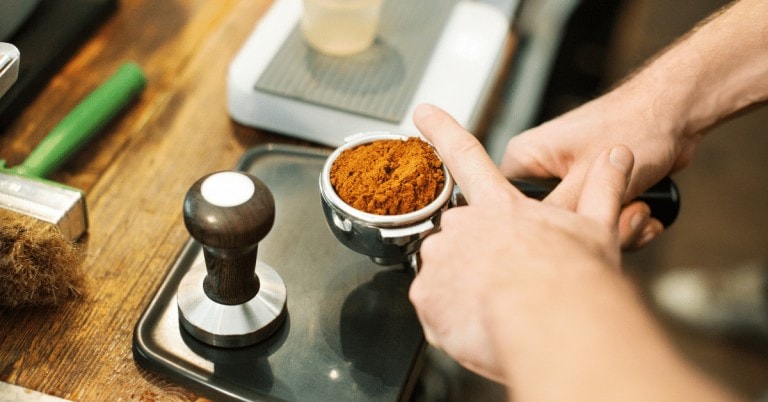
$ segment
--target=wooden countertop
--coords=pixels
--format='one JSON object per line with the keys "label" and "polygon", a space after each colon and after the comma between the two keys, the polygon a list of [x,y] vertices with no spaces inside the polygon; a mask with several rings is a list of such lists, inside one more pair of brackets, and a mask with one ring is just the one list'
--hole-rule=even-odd
{"label": "wooden countertop", "polygon": [[90,218],[89,234],[82,240],[87,248],[86,270],[95,285],[84,299],[71,301],[57,308],[0,309],[0,381],[63,398],[82,401],[121,400],[199,400],[198,395],[158,377],[139,366],[132,357],[132,337],[136,323],[160,285],[188,237],[181,215],[182,200],[191,184],[206,173],[233,168],[244,152],[254,146],[269,142],[311,144],[239,125],[230,120],[226,107],[226,77],[229,63],[272,2],[267,0],[172,1],[150,0],[121,0],[118,9],[52,79],[39,96],[10,127],[3,128],[0,137],[1,156],[12,166],[21,162],[35,145],[87,94],[116,71],[123,62],[133,61],[141,66],[147,77],[147,86],[138,101],[50,178],[85,191]]}
{"label": "wooden countertop", "polygon": [[226,74],[229,63],[272,1],[262,0],[169,1],[122,0],[118,9],[51,81],[35,101],[0,136],[1,156],[12,165],[18,164],[52,127],[84,96],[112,74],[125,61],[133,60],[144,69],[148,84],[140,99],[51,179],[85,191],[91,225],[84,243],[87,247],[86,268],[95,285],[85,299],[69,302],[58,308],[30,308],[0,311],[0,380],[63,398],[83,401],[197,399],[196,395],[149,373],[134,362],[131,349],[134,326],[161,283],[188,236],[181,218],[182,201],[189,186],[198,178],[213,171],[233,168],[244,151],[260,143],[296,141],[232,123],[226,109]]}

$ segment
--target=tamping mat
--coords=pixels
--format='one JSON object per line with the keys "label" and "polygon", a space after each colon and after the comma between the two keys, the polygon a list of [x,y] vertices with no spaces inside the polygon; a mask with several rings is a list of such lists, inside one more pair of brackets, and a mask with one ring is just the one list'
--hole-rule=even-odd
{"label": "tamping mat", "polygon": [[192,240],[187,243],[135,328],[133,349],[135,360],[143,367],[169,380],[217,400],[227,399],[236,400],[358,401],[362,400],[387,401],[408,399],[415,383],[425,346],[422,330],[407,295],[413,275],[409,270],[377,266],[366,257],[349,250],[335,239],[327,227],[321,209],[318,181],[322,166],[330,152],[302,147],[271,145],[251,149],[240,161],[238,169],[252,173],[266,183],[274,195],[276,207],[275,225],[259,246],[259,258],[277,270],[286,282],[288,297],[288,317],[282,327],[266,341],[250,347],[231,349],[211,347],[192,338],[179,325],[176,301],[176,289],[181,279],[202,256],[200,246]]}
{"label": "tamping mat", "polygon": [[300,28],[296,26],[256,83],[254,89],[335,109],[395,123],[403,120],[450,14],[458,0],[386,0],[383,5],[379,33],[375,42],[371,47],[360,53],[343,57],[327,56],[313,50],[304,42]]}

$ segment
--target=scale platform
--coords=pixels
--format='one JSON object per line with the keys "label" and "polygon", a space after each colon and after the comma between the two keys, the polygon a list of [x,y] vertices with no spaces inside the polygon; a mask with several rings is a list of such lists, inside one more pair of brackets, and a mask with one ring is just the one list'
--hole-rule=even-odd
{"label": "scale platform", "polygon": [[275,199],[276,212],[274,226],[259,244],[258,258],[275,269],[283,277],[287,290],[287,318],[280,328],[266,340],[253,346],[227,349],[207,345],[190,336],[179,323],[176,294],[181,279],[192,269],[204,269],[199,263],[203,257],[200,245],[191,239],[183,249],[135,328],[133,343],[134,359],[143,367],[174,383],[192,389],[213,400],[362,401],[384,401],[407,400],[413,393],[424,358],[426,343],[415,312],[408,299],[408,289],[413,277],[413,270],[397,267],[383,267],[375,264],[367,257],[349,250],[336,239],[328,228],[322,212],[318,181],[324,162],[331,151],[284,145],[271,145],[254,148],[243,157],[237,168],[259,177],[270,189]]}
{"label": "scale platform", "polygon": [[480,122],[485,106],[505,59],[504,55],[508,42],[510,23],[509,15],[497,7],[483,2],[464,0],[386,0],[383,7],[379,35],[371,48],[352,56],[336,57],[320,54],[304,43],[298,23],[302,12],[302,0],[277,0],[256,27],[231,63],[228,74],[228,109],[232,119],[239,123],[335,147],[344,143],[344,138],[355,133],[381,130],[411,134],[418,133],[410,119],[417,104],[426,102],[436,104],[449,112],[466,128],[474,130]]}

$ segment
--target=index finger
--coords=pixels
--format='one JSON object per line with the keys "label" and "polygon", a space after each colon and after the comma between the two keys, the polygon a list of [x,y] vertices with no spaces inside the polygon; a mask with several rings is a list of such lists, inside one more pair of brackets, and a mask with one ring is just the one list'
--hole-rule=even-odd
{"label": "index finger", "polygon": [[435,147],[457,183],[470,204],[480,201],[493,199],[499,196],[501,188],[505,188],[512,191],[515,196],[524,196],[515,189],[500,172],[476,137],[467,131],[446,112],[435,106],[427,104],[422,104],[417,107],[414,113],[413,121],[419,130]]}

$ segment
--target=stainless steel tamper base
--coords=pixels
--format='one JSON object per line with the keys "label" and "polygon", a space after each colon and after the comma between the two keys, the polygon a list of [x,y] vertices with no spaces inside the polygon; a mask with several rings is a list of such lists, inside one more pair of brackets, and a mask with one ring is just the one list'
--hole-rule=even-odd
{"label": "stainless steel tamper base", "polygon": [[258,261],[255,272],[261,284],[256,295],[247,302],[236,305],[227,305],[218,303],[210,299],[203,290],[203,282],[206,275],[205,263],[198,262],[180,282],[177,294],[177,301],[180,321],[184,329],[197,339],[207,344],[219,347],[243,347],[257,343],[274,333],[282,324],[286,315],[287,292],[283,279],[275,270],[265,263]]}

